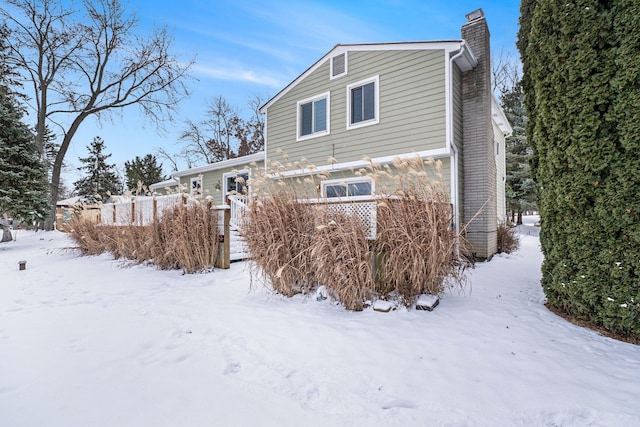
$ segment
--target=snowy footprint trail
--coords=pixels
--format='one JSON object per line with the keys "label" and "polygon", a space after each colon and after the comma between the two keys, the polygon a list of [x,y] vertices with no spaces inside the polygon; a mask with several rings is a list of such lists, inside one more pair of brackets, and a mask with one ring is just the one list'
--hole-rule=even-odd
{"label": "snowy footprint trail", "polygon": [[[18,234],[18,241],[0,245],[0,426],[218,426],[354,426],[491,426],[502,425],[527,426],[640,425],[640,347],[616,341],[568,323],[546,310],[539,283],[542,258],[535,228],[524,226],[520,251],[478,265],[470,273],[470,286],[464,294],[447,293],[433,312],[400,309],[385,314],[370,309],[355,314],[329,302],[299,296],[287,300],[255,284],[252,290],[245,263],[233,263],[231,270],[191,275],[122,263],[106,256],[78,257],[66,236],[58,232]],[[27,259],[27,270],[18,271],[18,261]]]}

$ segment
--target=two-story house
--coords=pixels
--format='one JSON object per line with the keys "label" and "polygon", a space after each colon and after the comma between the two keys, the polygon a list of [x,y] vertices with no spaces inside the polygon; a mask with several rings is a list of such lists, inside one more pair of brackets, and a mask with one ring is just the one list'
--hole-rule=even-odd
{"label": "two-story house", "polygon": [[[275,159],[280,149],[292,159],[305,158],[316,167],[315,172],[326,170],[339,175],[339,180],[323,182],[320,197],[363,195],[373,191],[368,178],[355,176],[349,171],[368,165],[362,158],[366,155],[376,164],[391,164],[395,158],[403,156],[440,159],[442,163],[454,210],[456,228],[472,219],[465,232],[478,258],[490,258],[496,251],[498,222],[505,220],[504,189],[504,139],[512,130],[491,92],[489,31],[482,9],[467,15],[467,21],[462,28],[462,40],[337,45],[264,105],[260,111],[266,115],[266,158]],[[299,174],[309,173],[300,169]]]}
{"label": "two-story house", "polygon": [[195,195],[218,193],[223,200],[237,173],[234,168],[252,161],[277,160],[284,151],[291,160],[305,159],[315,166],[312,172],[307,169],[288,171],[289,177],[330,171],[333,179],[324,180],[317,189],[319,197],[355,196],[375,193],[375,188],[369,178],[355,175],[352,171],[369,164],[364,158],[381,165],[390,164],[398,157],[434,158],[441,161],[454,212],[456,230],[466,223],[466,235],[478,259],[489,259],[497,250],[497,225],[506,219],[505,198],[505,138],[512,130],[491,91],[489,30],[482,9],[469,13],[461,30],[462,38],[457,40],[337,45],[260,108],[265,116],[265,151],[248,159],[234,159],[176,173],[175,177]]}

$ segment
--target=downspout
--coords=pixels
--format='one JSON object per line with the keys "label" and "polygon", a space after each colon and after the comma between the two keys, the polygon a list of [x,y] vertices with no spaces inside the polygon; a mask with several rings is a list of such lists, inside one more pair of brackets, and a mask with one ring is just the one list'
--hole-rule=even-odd
{"label": "downspout", "polygon": [[453,94],[454,90],[453,81],[453,64],[456,59],[464,54],[464,40],[461,44],[461,47],[458,53],[450,58],[449,63],[449,101],[450,117],[449,121],[450,147],[453,153],[450,170],[451,172],[451,183],[454,208],[454,224],[456,235],[460,234],[460,217],[459,213],[460,209],[459,202],[458,173],[458,158],[459,154],[455,143],[454,122],[454,113]]}

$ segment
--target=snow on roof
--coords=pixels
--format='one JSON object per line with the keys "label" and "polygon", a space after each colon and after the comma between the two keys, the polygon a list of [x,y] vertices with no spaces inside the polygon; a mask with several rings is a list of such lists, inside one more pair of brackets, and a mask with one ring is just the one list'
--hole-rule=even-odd
{"label": "snow on roof", "polygon": [[165,188],[170,187],[178,186],[180,184],[179,180],[175,179],[176,178],[172,178],[167,180],[156,183],[149,185],[149,190],[156,190]]}
{"label": "snow on roof", "polygon": [[253,162],[264,161],[265,159],[265,151],[260,151],[260,152],[253,154],[221,161],[212,163],[202,166],[181,171],[173,172],[172,177],[176,178],[184,176],[192,175],[225,168],[245,165]]}

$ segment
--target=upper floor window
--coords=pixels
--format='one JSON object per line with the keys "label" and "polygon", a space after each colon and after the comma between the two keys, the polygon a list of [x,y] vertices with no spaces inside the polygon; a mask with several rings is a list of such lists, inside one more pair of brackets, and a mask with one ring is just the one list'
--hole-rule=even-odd
{"label": "upper floor window", "polygon": [[330,133],[329,116],[330,106],[329,97],[330,93],[328,92],[312,98],[306,99],[297,103],[297,121],[298,125],[297,140],[301,140],[315,137],[325,135]]}
{"label": "upper floor window", "polygon": [[327,198],[346,197],[373,195],[373,181],[366,178],[349,178],[342,180],[331,180],[322,182],[322,196]]}
{"label": "upper floor window", "polygon": [[348,118],[347,127],[349,129],[374,124],[379,122],[379,76],[378,76],[352,84],[347,87]]}

